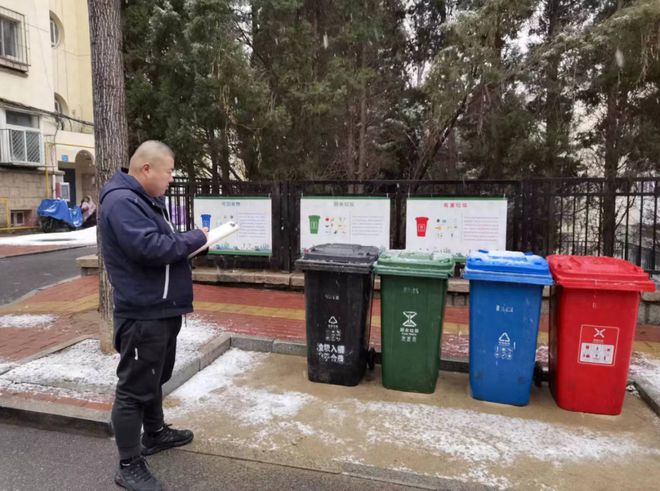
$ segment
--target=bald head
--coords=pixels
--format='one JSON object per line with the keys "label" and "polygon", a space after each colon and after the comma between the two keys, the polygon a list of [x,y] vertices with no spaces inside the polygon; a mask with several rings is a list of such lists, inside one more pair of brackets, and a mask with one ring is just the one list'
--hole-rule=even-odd
{"label": "bald head", "polygon": [[147,140],[140,145],[136,150],[130,160],[129,168],[129,172],[131,175],[134,171],[138,171],[145,163],[149,163],[153,165],[157,165],[163,163],[168,159],[174,159],[174,152],[165,144],[156,140]]}
{"label": "bald head", "polygon": [[133,176],[142,186],[147,193],[153,197],[158,197],[164,195],[172,179],[172,173],[174,166],[174,154],[170,148],[165,144],[159,141],[153,140],[149,140],[142,143],[136,150],[130,160],[129,167],[129,175]]}

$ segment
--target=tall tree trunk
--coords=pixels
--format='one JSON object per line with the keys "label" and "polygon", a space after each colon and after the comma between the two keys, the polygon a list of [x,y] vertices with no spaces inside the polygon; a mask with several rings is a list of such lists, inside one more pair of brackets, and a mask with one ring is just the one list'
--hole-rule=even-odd
{"label": "tall tree trunk", "polygon": [[[94,128],[96,159],[96,182],[99,189],[123,165],[128,163],[128,135],[125,108],[124,73],[122,50],[121,8],[122,0],[88,0],[89,13],[94,113]],[[99,227],[97,231],[97,238],[100,276],[99,305],[100,320],[99,331],[102,352],[107,353],[113,352],[112,335],[112,326],[113,310],[112,290],[105,267],[101,246],[103,238]],[[99,205],[98,214],[101,219],[103,212],[103,207]]]}
{"label": "tall tree trunk", "polygon": [[603,254],[607,256],[612,256],[614,252],[616,217],[616,182],[618,163],[619,158],[617,145],[618,135],[618,112],[619,114],[617,91],[618,93],[618,84],[614,83],[608,90],[607,97],[607,108],[605,138],[605,163],[604,170],[605,184],[603,204],[603,222],[602,226],[603,234]]}
{"label": "tall tree trunk", "polygon": [[[216,138],[215,129],[211,128],[207,128],[205,131],[206,133],[209,151],[209,155],[211,163],[211,190],[213,194],[220,194],[220,184],[222,180],[221,172],[220,153],[218,149],[218,143]],[[223,194],[225,193],[225,189],[223,189]]]}
{"label": "tall tree trunk", "polygon": [[[492,145],[491,150],[492,159],[487,167],[488,171],[488,177],[493,177],[499,175],[504,168],[504,157],[506,153],[500,129],[500,120],[503,119],[504,109],[502,99],[503,87],[501,79],[499,83],[485,86],[487,99],[486,106],[487,115],[485,117],[489,127],[488,136],[491,140]],[[496,32],[493,46],[494,52],[495,63],[501,75],[504,71],[502,57],[505,45],[502,23],[504,23],[503,14],[501,11],[497,18],[497,24],[498,28]]]}
{"label": "tall tree trunk", "polygon": [[367,118],[367,95],[366,82],[364,79],[364,71],[366,67],[365,53],[366,49],[364,45],[361,45],[360,50],[360,71],[361,69],[363,79],[361,85],[359,96],[359,105],[360,109],[359,118],[359,130],[358,153],[358,171],[357,169],[358,179],[366,179],[366,140]]}
{"label": "tall tree trunk", "polygon": [[356,179],[355,154],[355,143],[354,139],[355,137],[354,133],[355,127],[355,112],[353,103],[349,101],[348,113],[347,136],[346,165],[346,172],[349,180]]}
{"label": "tall tree trunk", "polygon": [[229,123],[227,118],[225,125],[220,134],[221,136],[220,162],[222,173],[223,189],[230,189],[229,182],[231,179],[231,169],[230,156],[231,154],[229,144]]}
{"label": "tall tree trunk", "polygon": [[[425,137],[421,144],[421,149],[418,155],[411,177],[412,180],[419,180],[424,178],[430,166],[445,143],[450,133],[454,128],[459,118],[465,111],[467,104],[467,93],[460,102],[451,118],[442,129],[436,129],[434,128],[429,130],[429,136]],[[417,189],[414,185],[411,191]]]}
{"label": "tall tree trunk", "polygon": [[[560,128],[560,89],[558,77],[560,58],[560,54],[554,54],[548,60],[545,76],[546,92],[545,115],[546,124],[545,145],[545,153],[544,160],[545,166],[544,173],[546,176],[563,175],[563,169],[557,169],[557,146]],[[561,0],[548,0],[546,11],[548,25],[547,42],[551,44],[560,26],[560,16]]]}
{"label": "tall tree trunk", "polygon": [[250,4],[251,20],[251,36],[252,48],[250,56],[250,64],[252,67],[256,66],[258,58],[257,53],[259,41],[258,30],[259,32],[259,10],[256,4],[257,3],[255,0],[251,0]]}
{"label": "tall tree trunk", "polygon": [[[603,202],[603,210],[602,237],[603,245],[602,254],[608,256],[613,256],[614,252],[616,228],[616,180],[618,168],[619,154],[618,144],[619,136],[619,121],[621,109],[619,101],[620,84],[618,80],[620,69],[616,62],[616,53],[612,53],[613,59],[610,63],[611,79],[607,92],[607,109],[605,131],[605,164],[604,168],[605,186]],[[617,11],[623,7],[623,0],[617,0]]]}

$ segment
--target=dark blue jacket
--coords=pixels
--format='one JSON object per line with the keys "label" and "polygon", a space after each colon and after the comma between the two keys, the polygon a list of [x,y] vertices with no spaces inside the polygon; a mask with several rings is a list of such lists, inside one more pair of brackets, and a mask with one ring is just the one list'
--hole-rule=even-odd
{"label": "dark blue jacket", "polygon": [[134,319],[157,319],[180,315],[192,312],[192,273],[187,256],[207,242],[204,234],[200,229],[184,233],[176,233],[169,221],[164,199],[149,196],[136,179],[120,170],[109,180],[100,192],[101,218],[100,222],[102,251],[109,278],[114,290],[115,317]]}

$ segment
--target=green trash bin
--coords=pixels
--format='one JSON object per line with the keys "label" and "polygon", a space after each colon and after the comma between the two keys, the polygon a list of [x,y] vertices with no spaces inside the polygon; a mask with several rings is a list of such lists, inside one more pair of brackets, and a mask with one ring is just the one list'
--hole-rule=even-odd
{"label": "green trash bin", "polygon": [[391,250],[381,254],[375,267],[375,271],[381,278],[381,328],[382,374],[383,385],[390,389],[413,392],[432,393],[435,389],[439,367],[441,336],[448,279],[453,274],[455,262],[450,254]]}

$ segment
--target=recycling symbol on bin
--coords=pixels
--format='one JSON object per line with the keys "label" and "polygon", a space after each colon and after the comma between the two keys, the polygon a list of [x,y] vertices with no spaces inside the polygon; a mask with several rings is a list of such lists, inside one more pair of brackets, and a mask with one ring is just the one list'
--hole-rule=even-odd
{"label": "recycling symbol on bin", "polygon": [[415,327],[417,326],[413,319],[417,314],[417,312],[411,311],[404,311],[403,313],[404,315],[407,319],[403,324],[404,327]]}
{"label": "recycling symbol on bin", "polygon": [[337,325],[338,323],[337,318],[336,320],[335,316],[331,316],[328,321],[329,324],[333,325]]}

